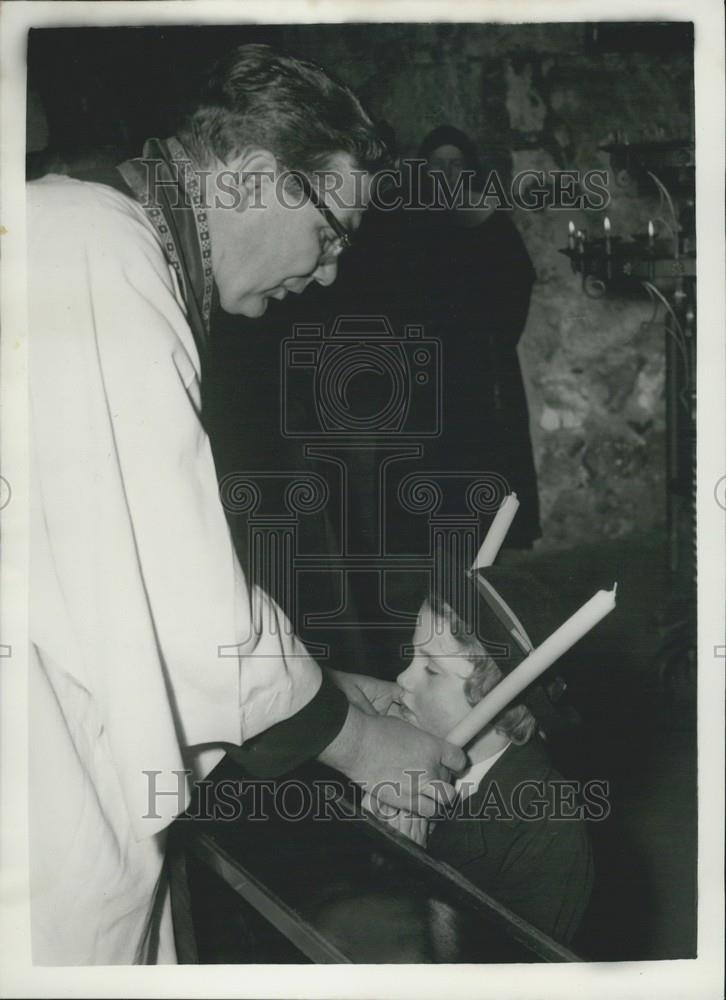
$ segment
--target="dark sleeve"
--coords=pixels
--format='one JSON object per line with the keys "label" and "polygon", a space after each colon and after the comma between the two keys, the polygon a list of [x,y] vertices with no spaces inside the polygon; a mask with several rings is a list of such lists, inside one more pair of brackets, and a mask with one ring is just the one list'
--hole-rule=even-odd
{"label": "dark sleeve", "polygon": [[[455,844],[447,843],[442,859],[454,865],[474,884],[533,925],[564,944],[571,940],[583,917],[593,886],[593,865],[590,841],[584,822],[579,818],[556,818],[553,814],[554,790],[550,782],[562,779],[553,768],[544,745],[536,737],[523,747],[510,747],[486,776],[476,799],[476,807],[483,817],[442,824],[459,828]],[[512,817],[508,820],[494,811],[484,812],[484,792],[489,789],[486,801],[495,803],[490,791],[495,788]],[[534,784],[522,790],[522,782],[528,779],[545,784],[544,794]],[[539,818],[524,818],[538,816],[537,802],[545,804],[544,814]],[[484,849],[477,848],[477,836]]]}
{"label": "dark sleeve", "polygon": [[592,855],[588,836],[581,820],[551,820],[540,823],[519,824],[520,836],[513,841],[502,868],[490,885],[489,892],[502,903],[543,931],[563,943],[568,943],[578,928],[590,897],[593,881]]}
{"label": "dark sleeve", "polygon": [[298,712],[288,719],[276,724],[237,747],[228,749],[228,754],[249,776],[257,778],[275,778],[288,772],[316,757],[329,745],[342,729],[348,712],[348,702],[345,696],[324,671],[322,684],[314,697]]}

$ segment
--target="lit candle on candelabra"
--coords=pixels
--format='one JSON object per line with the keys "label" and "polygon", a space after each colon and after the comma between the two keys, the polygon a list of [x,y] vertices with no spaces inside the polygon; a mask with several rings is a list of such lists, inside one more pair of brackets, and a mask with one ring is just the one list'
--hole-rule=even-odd
{"label": "lit candle on candelabra", "polygon": [[654,249],[654,235],[655,235],[653,222],[650,219],[648,222],[648,245],[649,249]]}
{"label": "lit candle on candelabra", "polygon": [[610,237],[611,229],[611,225],[609,217],[605,216],[603,224],[604,231],[605,237],[605,251],[608,256],[611,254],[611,241]]}
{"label": "lit candle on candelabra", "polygon": [[568,248],[571,250],[575,250],[575,228],[574,224],[571,219],[569,222]]}
{"label": "lit candle on candelabra", "polygon": [[578,249],[580,254],[584,256],[585,250],[585,238],[584,234],[582,230],[577,230]]}

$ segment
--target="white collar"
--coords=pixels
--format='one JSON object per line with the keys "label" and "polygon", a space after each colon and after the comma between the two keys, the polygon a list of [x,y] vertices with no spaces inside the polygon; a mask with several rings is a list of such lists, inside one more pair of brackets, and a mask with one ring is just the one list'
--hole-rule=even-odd
{"label": "white collar", "polygon": [[512,743],[507,741],[507,744],[497,752],[483,760],[473,764],[455,783],[455,789],[463,799],[475,793],[478,788],[484,776],[509,747]]}

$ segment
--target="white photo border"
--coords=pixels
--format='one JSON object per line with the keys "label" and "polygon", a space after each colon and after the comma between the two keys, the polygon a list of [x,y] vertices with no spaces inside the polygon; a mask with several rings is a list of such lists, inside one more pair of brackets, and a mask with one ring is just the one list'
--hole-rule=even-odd
{"label": "white photo border", "polygon": [[[726,357],[724,330],[724,13],[720,0],[612,0],[606,7],[591,0],[459,0],[455,2],[383,0],[248,0],[243,4],[213,0],[151,0],[147,2],[11,2],[0,9],[2,56],[0,206],[2,213],[1,329],[2,423],[0,430],[0,471],[13,492],[2,511],[0,715],[0,996],[42,997],[302,997],[369,998],[428,997],[557,998],[702,998],[722,996],[723,969],[724,903],[724,671],[726,667],[724,556],[726,549],[726,470],[724,384]],[[249,23],[484,21],[489,23],[600,21],[693,21],[695,25],[695,65],[699,337],[698,358],[698,708],[699,784],[698,957],[692,960],[565,965],[427,966],[324,966],[209,966],[82,968],[43,968],[31,966],[27,877],[27,582],[28,473],[24,162],[27,30],[32,27]],[[678,850],[678,830],[673,830],[673,849]]]}

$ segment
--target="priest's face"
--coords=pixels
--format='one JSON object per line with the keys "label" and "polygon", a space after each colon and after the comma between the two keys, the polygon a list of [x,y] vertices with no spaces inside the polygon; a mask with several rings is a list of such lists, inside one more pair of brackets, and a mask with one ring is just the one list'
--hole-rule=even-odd
{"label": "priest's face", "polygon": [[449,624],[443,619],[434,615],[428,603],[424,603],[419,613],[418,623],[413,636],[414,656],[407,668],[398,676],[397,681],[402,690],[398,712],[408,722],[437,736],[444,737],[472,710],[465,694],[465,682],[474,670],[474,665],[468,657],[465,646],[452,635]]}
{"label": "priest's face", "polygon": [[[234,207],[213,207],[209,213],[213,269],[222,307],[228,312],[253,317],[263,315],[271,298],[281,300],[291,293],[300,294],[312,281],[329,286],[337,276],[339,243],[334,229],[321,211],[305,195],[297,181],[290,177],[283,184],[280,164],[263,151],[254,162],[244,162],[241,172],[248,178],[239,203]],[[355,170],[349,155],[339,155],[330,162],[326,194],[318,187],[318,194],[350,237],[358,227],[369,198],[370,177]]]}

